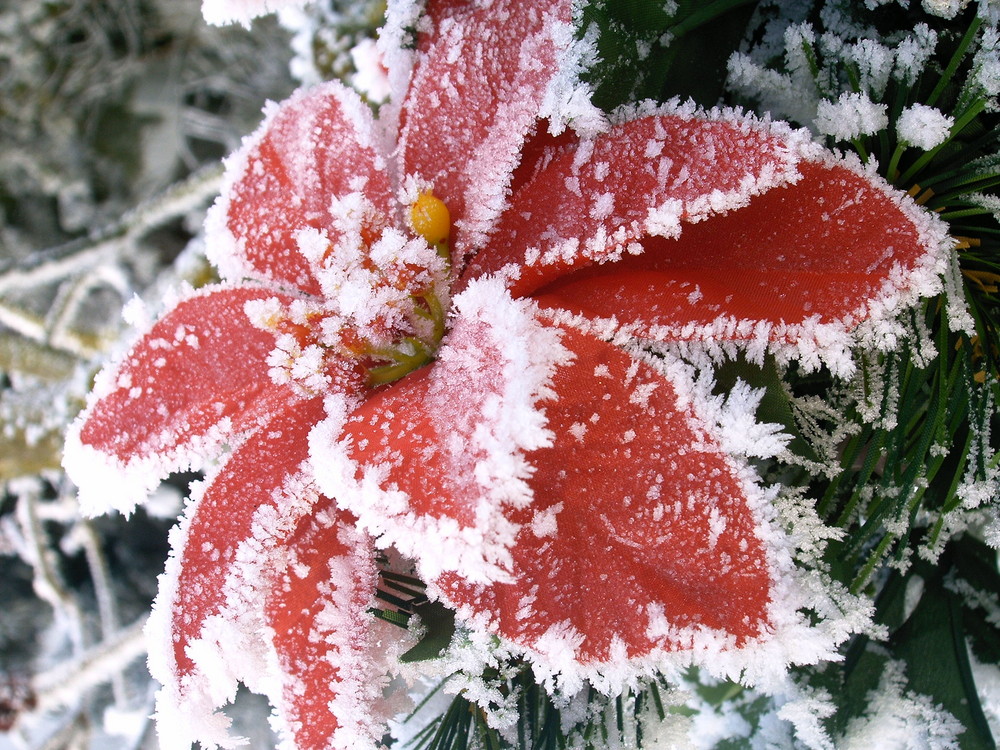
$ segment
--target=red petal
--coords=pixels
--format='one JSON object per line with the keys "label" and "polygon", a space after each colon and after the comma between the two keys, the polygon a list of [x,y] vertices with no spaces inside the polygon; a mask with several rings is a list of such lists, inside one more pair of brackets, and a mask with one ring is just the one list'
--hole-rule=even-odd
{"label": "red petal", "polygon": [[[263,595],[254,579],[256,575],[266,583],[273,561],[265,552],[282,546],[284,535],[291,533],[302,513],[308,511],[318,495],[315,489],[305,489],[290,496],[292,478],[299,475],[308,456],[308,432],[323,415],[321,399],[313,399],[292,404],[237,450],[211,481],[191,515],[182,546],[178,551],[176,593],[169,605],[172,609],[173,657],[177,667],[177,678],[180,683],[197,670],[187,650],[189,645],[202,637],[202,627],[208,617],[231,610],[227,615],[235,620],[244,615],[259,618],[263,612],[263,600],[254,603],[254,597]],[[276,526],[266,529],[261,520],[268,517],[275,519]],[[245,553],[254,548],[261,558],[252,561]],[[231,579],[235,574],[244,585],[234,585]],[[239,596],[226,603],[235,588]],[[236,571],[237,559],[246,570]],[[246,606],[243,613],[237,611],[241,602]]]}
{"label": "red petal", "polygon": [[289,565],[268,601],[267,612],[282,672],[282,697],[279,710],[299,748],[329,748],[337,750],[359,750],[376,747],[386,728],[377,708],[381,700],[386,671],[384,663],[386,648],[378,639],[375,618],[369,613],[378,579],[371,539],[353,528],[349,514],[347,523],[336,515],[331,502],[304,518],[287,544],[290,552]]}
{"label": "red petal", "polygon": [[590,141],[564,139],[532,158],[536,169],[516,190],[488,245],[463,274],[467,280],[514,264],[520,276],[511,282],[514,296],[526,295],[577,268],[613,259],[654,229],[646,222],[652,210],[669,205],[679,221],[690,221],[743,204],[751,197],[793,177],[796,158],[791,142],[760,127],[728,121],[716,121],[671,115],[644,117],[616,125],[611,132]]}
{"label": "red petal", "polygon": [[271,112],[262,126],[229,162],[228,183],[208,225],[208,244],[210,256],[227,278],[238,280],[247,274],[291,286],[315,295],[321,293],[317,280],[296,242],[296,232],[306,228],[331,231],[331,200],[359,190],[387,217],[392,203],[391,189],[375,136],[375,126],[369,109],[355,93],[334,82],[300,91]]}
{"label": "red petal", "polygon": [[[741,645],[766,631],[771,587],[768,559],[744,484],[730,459],[717,448],[690,408],[680,409],[674,386],[651,368],[609,345],[570,330],[562,341],[577,354],[574,363],[557,371],[554,387],[560,398],[546,408],[549,424],[557,436],[555,445],[528,456],[537,469],[531,480],[535,498],[530,506],[515,513],[522,526],[514,548],[514,582],[475,586],[450,573],[438,581],[447,603],[495,632],[557,664],[572,659],[588,668],[658,652],[688,648],[707,631],[729,647]],[[570,642],[553,644],[553,637],[570,635]]]}
{"label": "red petal", "polygon": [[566,1],[539,3],[528,0],[500,0],[488,4],[468,3],[461,0],[430,0],[426,13],[435,28],[421,37],[417,63],[403,111],[400,147],[404,172],[430,181],[436,194],[446,202],[457,225],[451,241],[459,256],[478,247],[501,208],[521,144],[536,120],[548,84],[558,71],[556,43],[552,35],[555,23],[571,23],[571,3]]}
{"label": "red petal", "polygon": [[283,545],[301,519],[321,498],[302,467],[307,455],[307,432],[323,412],[319,399],[293,403],[238,449],[208,482],[201,497],[195,500],[170,538],[173,548],[147,630],[151,643],[149,663],[151,673],[163,686],[156,700],[161,734],[166,730],[176,743],[199,741],[207,745],[232,745],[226,729],[230,721],[214,711],[234,698],[238,682],[263,693],[274,686],[270,645],[266,639],[265,598],[288,558]]}
{"label": "red petal", "polygon": [[758,322],[766,323],[769,337],[791,343],[804,334],[787,328],[808,321],[851,329],[872,314],[872,302],[907,289],[932,257],[937,240],[929,237],[900,206],[899,202],[864,177],[844,167],[803,163],[801,181],[754,198],[749,207],[685,227],[679,239],[648,238],[642,255],[625,257],[617,263],[580,269],[537,291],[540,303],[592,318],[615,318],[621,323],[634,325],[637,333],[662,340],[701,339],[749,339],[759,334]]}
{"label": "red petal", "polygon": [[539,403],[548,397],[547,384],[556,363],[567,356],[554,329],[535,320],[532,305],[511,300],[499,281],[479,282],[454,300],[453,324],[436,362],[373,394],[332,434],[314,434],[313,459],[320,485],[360,518],[361,525],[408,556],[419,558],[424,574],[435,575],[443,568],[462,570],[467,577],[493,581],[508,565],[507,549],[516,531],[505,518],[509,509],[530,501],[526,452],[551,441]]}
{"label": "red petal", "polygon": [[214,287],[202,291],[175,306],[136,344],[117,370],[104,372],[95,392],[104,391],[82,416],[67,444],[67,469],[85,494],[115,493],[117,486],[92,486],[108,479],[101,472],[103,460],[110,475],[121,474],[115,485],[127,484],[140,495],[114,505],[124,510],[170,472],[187,468],[203,457],[199,451],[209,443],[253,429],[296,397],[291,389],[275,385],[268,374],[266,359],[275,344],[275,336],[252,327],[243,310],[246,301],[276,296],[263,289]]}

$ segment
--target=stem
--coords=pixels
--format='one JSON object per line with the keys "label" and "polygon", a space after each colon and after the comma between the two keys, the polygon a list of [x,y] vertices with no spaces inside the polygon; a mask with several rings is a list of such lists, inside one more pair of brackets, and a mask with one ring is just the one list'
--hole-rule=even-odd
{"label": "stem", "polygon": [[982,20],[977,15],[972,21],[964,36],[960,42],[934,90],[925,102],[929,106],[934,106],[952,79],[974,38],[982,24]]}

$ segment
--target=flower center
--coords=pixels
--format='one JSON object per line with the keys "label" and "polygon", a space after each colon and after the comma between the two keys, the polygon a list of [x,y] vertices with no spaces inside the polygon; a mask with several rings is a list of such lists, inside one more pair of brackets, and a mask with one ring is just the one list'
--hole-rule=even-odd
{"label": "flower center", "polygon": [[323,293],[322,298],[298,299],[286,304],[275,298],[249,302],[245,309],[253,324],[276,335],[276,346],[267,359],[273,381],[297,387],[310,397],[337,388],[376,387],[391,383],[433,360],[445,332],[449,299],[450,253],[450,216],[445,203],[429,192],[422,192],[410,207],[408,232],[397,228],[360,193],[352,193],[332,203],[332,232],[303,228],[296,237],[301,252],[311,261]]}

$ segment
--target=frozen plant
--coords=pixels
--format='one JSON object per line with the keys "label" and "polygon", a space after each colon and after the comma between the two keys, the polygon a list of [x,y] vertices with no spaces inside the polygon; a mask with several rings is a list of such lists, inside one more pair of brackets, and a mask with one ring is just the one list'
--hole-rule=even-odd
{"label": "frozen plant", "polygon": [[[499,642],[556,696],[592,689],[613,697],[660,677],[676,682],[691,666],[774,693],[789,689],[791,668],[840,658],[839,648],[852,634],[871,630],[863,603],[851,600],[825,571],[797,566],[800,545],[814,548],[831,535],[808,515],[806,531],[774,507],[778,489],[766,486],[749,461],[782,449],[774,428],[753,420],[761,396],[742,383],[722,399],[671,347],[852,376],[854,347],[891,350],[902,333],[897,317],[939,291],[952,244],[942,223],[858,161],[820,148],[805,131],[728,110],[643,103],[600,114],[578,77],[594,47],[574,34],[575,3],[497,0],[491,4],[392,2],[380,44],[393,95],[376,118],[358,95],[337,82],[307,88],[269,109],[264,123],[229,161],[223,191],[208,220],[205,243],[223,281],[182,294],[121,360],[104,371],[69,437],[64,461],[87,512],[132,511],[169,472],[205,467],[208,475],[186,507],[148,629],[162,746],[233,746],[222,708],[242,683],[272,700],[277,727],[290,747],[376,747],[397,704],[388,689],[413,635],[377,617],[376,591],[387,581],[414,581],[481,641]],[[260,3],[217,3],[221,19],[263,10]],[[803,732],[819,721],[800,705],[796,719]]]}

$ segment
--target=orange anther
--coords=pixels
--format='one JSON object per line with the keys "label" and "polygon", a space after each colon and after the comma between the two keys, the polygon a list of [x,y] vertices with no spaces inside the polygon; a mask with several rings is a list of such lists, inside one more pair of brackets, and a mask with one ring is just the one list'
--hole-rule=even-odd
{"label": "orange anther", "polygon": [[430,192],[422,192],[411,207],[410,216],[411,224],[416,234],[420,235],[432,246],[446,241],[450,233],[450,214],[445,203]]}

